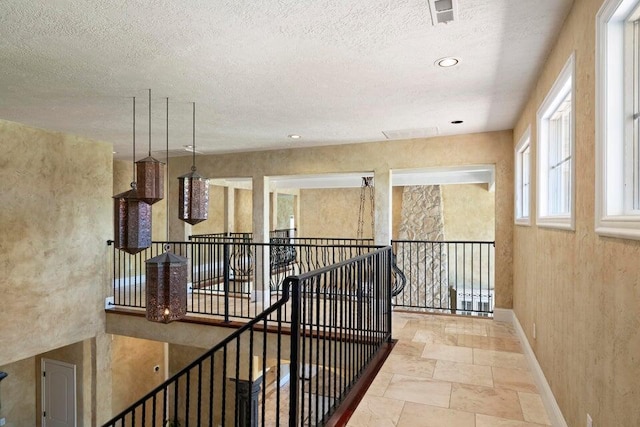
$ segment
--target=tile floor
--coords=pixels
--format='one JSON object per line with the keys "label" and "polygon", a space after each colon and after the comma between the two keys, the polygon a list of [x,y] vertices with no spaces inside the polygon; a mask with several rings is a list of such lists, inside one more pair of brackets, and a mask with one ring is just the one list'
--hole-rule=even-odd
{"label": "tile floor", "polygon": [[511,325],[481,318],[405,313],[393,312],[393,337],[399,340],[348,423],[348,427],[396,426],[401,427],[519,427],[551,425],[515,331]]}

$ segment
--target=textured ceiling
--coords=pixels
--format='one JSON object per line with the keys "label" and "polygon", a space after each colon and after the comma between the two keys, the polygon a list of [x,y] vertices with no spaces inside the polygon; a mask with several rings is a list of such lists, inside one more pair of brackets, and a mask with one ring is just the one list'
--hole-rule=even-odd
{"label": "textured ceiling", "polygon": [[[573,1],[567,0],[458,0],[458,21],[433,27],[427,0],[135,0],[1,0],[0,5],[0,118],[112,142],[119,158],[131,158],[131,96],[137,96],[138,152],[143,155],[148,139],[148,109],[146,88],[153,89],[152,118],[153,151],[165,149],[165,97],[170,97],[170,147],[175,150],[191,143],[191,101],[197,102],[197,149],[209,153],[384,140],[384,133],[418,135],[423,130],[440,135],[511,129],[539,70]],[[436,68],[433,61],[446,56],[460,57],[459,66],[449,69]],[[286,137],[293,133],[303,135],[298,141]],[[462,125],[450,125],[451,120],[465,120]]]}

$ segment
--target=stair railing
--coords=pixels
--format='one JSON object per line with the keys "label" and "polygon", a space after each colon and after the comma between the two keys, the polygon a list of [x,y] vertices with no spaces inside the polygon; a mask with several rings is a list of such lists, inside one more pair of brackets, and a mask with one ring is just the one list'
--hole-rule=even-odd
{"label": "stair railing", "polygon": [[[221,426],[254,427],[271,425],[296,427],[326,424],[376,355],[391,338],[391,247],[385,247],[318,270],[287,278],[282,285],[279,299],[268,308],[108,422],[104,427],[171,426]],[[276,386],[268,387],[268,376]],[[290,314],[290,323],[286,323],[287,309]]]}

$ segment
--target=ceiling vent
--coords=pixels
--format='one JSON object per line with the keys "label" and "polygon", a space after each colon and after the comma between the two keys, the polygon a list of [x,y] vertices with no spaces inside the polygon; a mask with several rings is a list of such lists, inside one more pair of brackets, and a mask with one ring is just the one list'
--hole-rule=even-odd
{"label": "ceiling vent", "polygon": [[432,127],[417,129],[393,130],[381,131],[388,140],[396,140],[411,139],[426,138],[433,137],[439,135],[439,130],[437,126],[436,127]]}
{"label": "ceiling vent", "polygon": [[457,19],[457,0],[429,0],[429,4],[432,20],[433,26],[444,23],[446,24],[453,21]]}

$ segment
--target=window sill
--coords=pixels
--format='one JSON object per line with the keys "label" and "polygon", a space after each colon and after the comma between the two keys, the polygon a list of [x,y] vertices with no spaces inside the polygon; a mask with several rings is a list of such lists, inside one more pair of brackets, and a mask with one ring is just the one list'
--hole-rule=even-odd
{"label": "window sill", "polygon": [[514,222],[516,224],[514,225],[525,226],[531,226],[531,218],[529,217],[527,218],[516,218]]}
{"label": "window sill", "polygon": [[537,217],[537,223],[538,227],[557,229],[563,230],[574,231],[575,229],[573,218],[564,216],[562,217]]}
{"label": "window sill", "polygon": [[[600,235],[606,237],[610,237],[624,239],[640,240],[640,218],[636,218],[630,219],[629,217],[620,217],[620,220],[603,219],[596,223],[595,232]],[[625,220],[621,219],[625,218]]]}

